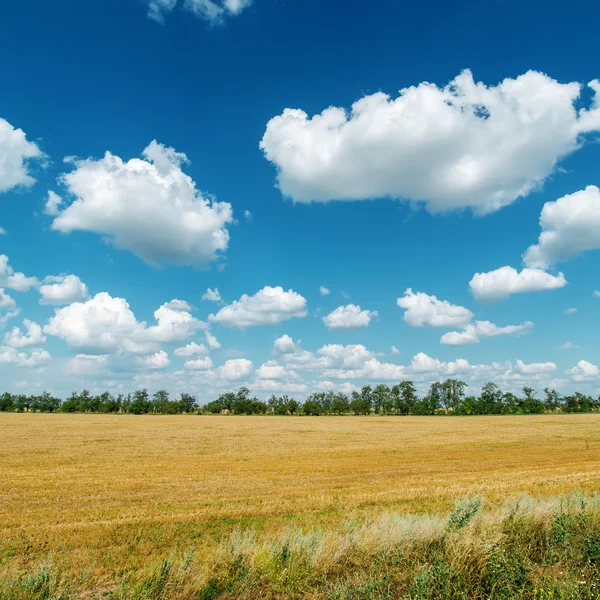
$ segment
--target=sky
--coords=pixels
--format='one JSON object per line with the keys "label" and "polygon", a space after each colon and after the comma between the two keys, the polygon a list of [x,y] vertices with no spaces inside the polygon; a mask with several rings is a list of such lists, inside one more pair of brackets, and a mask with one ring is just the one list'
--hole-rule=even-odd
{"label": "sky", "polygon": [[23,0],[3,6],[0,27],[1,76],[0,111],[0,372],[3,388],[16,393],[50,392],[63,397],[80,388],[123,394],[138,388],[194,393],[202,403],[245,384],[261,399],[273,393],[303,398],[312,391],[351,391],[364,385],[412,380],[423,393],[432,381],[459,377],[475,392],[489,380],[512,392],[526,386],[597,394],[600,386],[600,70],[597,59],[598,2],[587,1],[495,0],[440,2],[276,0],[66,0]]}

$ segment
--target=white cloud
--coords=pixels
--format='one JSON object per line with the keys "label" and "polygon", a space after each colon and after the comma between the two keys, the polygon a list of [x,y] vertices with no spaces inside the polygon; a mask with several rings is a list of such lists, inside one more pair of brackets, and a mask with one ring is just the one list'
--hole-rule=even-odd
{"label": "white cloud", "polygon": [[578,312],[578,309],[576,308],[569,308],[565,311],[565,315],[569,315],[574,314]]}
{"label": "white cloud", "polygon": [[330,294],[330,290],[327,288],[323,286],[320,286],[320,290],[319,288],[320,294],[322,296],[326,296]]}
{"label": "white cloud", "polygon": [[167,353],[164,349],[149,356],[139,359],[139,364],[146,368],[154,370],[159,370],[167,368],[170,364],[170,360]]}
{"label": "white cloud", "polygon": [[291,354],[299,350],[299,344],[297,345],[289,335],[285,334],[274,342],[274,351],[281,354]]}
{"label": "white cloud", "polygon": [[0,286],[2,286],[20,292],[26,292],[33,287],[37,286],[40,282],[34,277],[28,277],[20,272],[15,272],[9,264],[7,255],[2,254],[0,257]]}
{"label": "white cloud", "polygon": [[206,332],[205,330],[205,337],[210,348],[214,350],[218,350],[222,347],[220,343],[214,335],[212,334],[207,330]]}
{"label": "white cloud", "polygon": [[373,380],[378,380],[399,381],[403,379],[407,376],[405,367],[391,363],[381,363],[378,359],[372,358],[365,362],[364,367],[366,377]]}
{"label": "white cloud", "polygon": [[259,391],[281,393],[289,394],[287,393],[306,393],[309,389],[305,383],[287,382],[283,382],[278,380],[260,379],[256,379],[250,386],[253,391]]}
{"label": "white cloud", "polygon": [[253,217],[253,215],[249,210],[245,210],[244,212],[244,216],[248,221],[252,221]]}
{"label": "white cloud", "polygon": [[52,216],[58,216],[62,203],[62,199],[59,195],[52,191],[48,191],[48,195],[47,199],[45,203],[44,214]]}
{"label": "white cloud", "polygon": [[44,279],[42,284],[39,289],[41,297],[39,304],[62,305],[85,300],[89,297],[87,286],[75,275],[62,275],[56,276],[49,276]]}
{"label": "white cloud", "polygon": [[399,354],[400,352],[400,351],[396,346],[392,345],[390,349],[393,354]]}
{"label": "white cloud", "polygon": [[568,284],[562,272],[555,276],[538,269],[524,268],[520,273],[512,267],[504,266],[493,271],[475,274],[469,284],[473,295],[477,301],[490,302],[501,300],[506,298],[513,294],[534,292],[561,288]]}
{"label": "white cloud", "polygon": [[546,269],[553,263],[566,260],[584,251],[600,249],[600,189],[592,185],[580,191],[565,196],[553,202],[545,203],[540,216],[540,226],[542,230],[537,244],[530,247],[524,255],[524,262],[531,267]]}
{"label": "white cloud", "polygon": [[600,292],[599,290],[595,290],[593,294],[595,298],[600,298]]}
{"label": "white cloud", "polygon": [[547,373],[555,371],[557,369],[557,365],[552,362],[537,363],[525,364],[522,360],[518,359],[515,366],[514,370],[518,373],[525,375],[532,375],[542,373]]}
{"label": "white cloud", "polygon": [[214,290],[209,287],[203,295],[201,300],[205,300],[213,302],[221,303],[222,301],[218,288],[215,288]]}
{"label": "white cloud", "polygon": [[448,327],[464,325],[472,319],[473,315],[471,311],[464,307],[452,304],[447,301],[438,300],[436,296],[431,296],[421,292],[414,293],[411,288],[407,288],[403,297],[397,299],[397,305],[402,308],[406,309],[404,316],[404,321],[414,327],[421,327],[425,326],[434,327]]}
{"label": "white cloud", "polygon": [[533,323],[528,321],[520,325],[512,325],[503,327],[499,327],[489,321],[476,321],[464,326],[462,331],[455,331],[444,334],[441,338],[440,342],[447,345],[456,346],[475,344],[486,338],[523,332],[533,327]]}
{"label": "white cloud", "polygon": [[44,155],[36,144],[27,140],[26,135],[21,129],[16,129],[4,119],[0,118],[0,192],[5,192],[17,186],[30,187],[36,181],[30,174],[29,168],[31,161],[45,159]]}
{"label": "white cloud", "polygon": [[566,350],[577,348],[579,346],[577,346],[571,342],[566,342],[560,346],[561,349]]}
{"label": "white cloud", "polygon": [[68,191],[77,198],[59,213],[52,223],[52,228],[65,233],[77,230],[97,232],[117,248],[130,250],[150,264],[170,263],[186,265],[204,266],[227,249],[229,241],[227,226],[233,219],[231,205],[203,198],[192,179],[182,171],[181,166],[187,162],[186,155],[153,141],[142,153],[145,160],[132,159],[127,162],[109,152],[101,159],[78,160],[74,162],[74,170],[61,176]]}
{"label": "white cloud", "polygon": [[580,360],[575,367],[566,371],[566,374],[570,375],[574,381],[581,382],[597,379],[600,375],[600,369],[596,365],[584,360]]}
{"label": "white cloud", "polygon": [[255,371],[259,379],[268,380],[295,379],[298,375],[294,372],[287,369],[275,361],[269,361],[263,364]]}
{"label": "white cloud", "polygon": [[224,307],[215,315],[210,315],[209,320],[226,326],[242,328],[265,325],[275,325],[295,317],[301,318],[306,316],[306,299],[292,290],[284,291],[282,287],[271,287],[267,286],[252,296],[242,295],[239,301],[235,301],[231,304]]}
{"label": "white cloud", "polygon": [[19,367],[37,367],[51,361],[51,356],[47,351],[42,349],[32,349],[28,355],[26,352],[19,352],[15,349],[10,347],[0,347],[0,364],[13,364]]}
{"label": "white cloud", "polygon": [[[239,15],[243,10],[251,4],[252,0],[183,0],[180,4],[188,11],[212,24],[221,24],[227,17]],[[163,24],[165,16],[173,11],[178,4],[178,0],[148,0],[148,17]]]}
{"label": "white cloud", "polygon": [[41,326],[36,323],[26,319],[22,322],[27,333],[22,333],[20,327],[15,327],[9,332],[5,333],[5,343],[12,348],[22,348],[28,346],[43,344],[46,340],[46,338],[43,334]]}
{"label": "white cloud", "polygon": [[8,294],[7,294],[3,288],[0,288],[0,325],[5,323],[12,318],[17,317],[21,310],[17,308],[15,300]]}
{"label": "white cloud", "polygon": [[[574,108],[582,90],[579,83],[562,84],[539,72],[530,71],[514,79],[506,79],[495,87],[475,82],[467,69],[442,89],[428,82],[404,89],[395,100],[381,92],[363,97],[353,104],[351,111],[332,106],[311,118],[302,110],[286,108],[282,114],[270,120],[260,145],[266,156],[277,168],[279,190],[297,202],[365,199],[379,197],[399,198],[425,203],[430,213],[469,207],[478,213],[489,213],[511,203],[540,186],[554,170],[558,161],[581,146],[583,134],[600,130],[600,108],[596,99],[590,110]],[[589,85],[597,95],[600,91],[600,82],[593,81]]]}
{"label": "white cloud", "polygon": [[243,359],[232,359],[225,362],[222,366],[217,369],[218,376],[227,381],[235,381],[244,379],[248,377],[252,371],[253,367],[253,363],[249,360],[241,358]]}
{"label": "white cloud", "polygon": [[206,324],[196,319],[188,312],[190,307],[187,303],[177,300],[162,305],[154,314],[158,324],[148,327],[145,322],[138,322],[125,298],[112,298],[107,292],[102,292],[85,302],[75,302],[63,308],[55,309],[55,314],[44,328],[45,333],[64,339],[71,347],[89,354],[104,354],[121,350],[141,354],[155,351],[159,342],[166,343],[182,340],[192,335],[198,329]]}
{"label": "white cloud", "polygon": [[372,318],[376,318],[378,315],[377,311],[361,310],[361,306],[350,304],[346,306],[340,306],[322,319],[326,326],[330,329],[362,329],[368,326]]}
{"label": "white cloud", "polygon": [[104,355],[94,355],[78,354],[67,363],[67,372],[79,375],[87,375],[101,372],[106,367],[108,360],[108,356]]}
{"label": "white cloud", "polygon": [[213,364],[212,359],[208,356],[200,358],[186,361],[183,367],[190,370],[208,370],[212,368]]}
{"label": "white cloud", "polygon": [[192,342],[184,347],[178,348],[173,352],[175,356],[188,358],[194,356],[204,356],[208,354],[208,350],[204,344],[199,344]]}
{"label": "white cloud", "polygon": [[376,356],[364,346],[360,344],[350,345],[329,344],[322,347],[318,350],[318,354],[325,359],[320,364],[328,368],[358,369],[362,368],[365,362]]}

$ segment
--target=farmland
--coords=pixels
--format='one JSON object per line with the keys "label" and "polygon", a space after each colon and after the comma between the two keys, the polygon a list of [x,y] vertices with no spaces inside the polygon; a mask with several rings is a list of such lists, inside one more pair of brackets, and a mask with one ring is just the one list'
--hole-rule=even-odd
{"label": "farmland", "polygon": [[126,577],[152,569],[167,557],[194,548],[193,564],[199,569],[211,559],[224,538],[235,532],[255,531],[258,536],[275,538],[286,530],[342,532],[349,522],[381,518],[387,513],[447,515],[459,497],[481,494],[490,510],[523,494],[548,497],[575,492],[597,492],[600,481],[600,418],[597,414],[490,417],[289,417],[173,416],[1,414],[0,419],[0,576],[5,579],[33,570],[49,556],[73,577],[87,576],[85,586],[110,588]]}

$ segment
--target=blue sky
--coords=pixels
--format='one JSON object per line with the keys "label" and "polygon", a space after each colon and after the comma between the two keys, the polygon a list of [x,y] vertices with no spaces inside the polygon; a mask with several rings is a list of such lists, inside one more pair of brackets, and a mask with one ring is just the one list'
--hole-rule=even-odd
{"label": "blue sky", "polygon": [[[600,381],[598,339],[600,296],[600,178],[600,92],[595,23],[600,15],[597,3],[513,1],[403,3],[387,0],[374,3],[261,0],[108,0],[100,2],[25,0],[5,6],[0,24],[3,87],[0,99],[0,151],[1,253],[7,257],[0,275],[0,371],[5,387],[15,391],[49,390],[64,395],[79,387],[128,391],[137,387],[193,392],[206,401],[222,390],[246,384],[260,396],[286,392],[300,397],[317,388],[350,390],[365,383],[413,379],[423,391],[432,380],[456,375],[475,388],[490,379],[513,391],[530,382],[539,390],[550,384],[563,391],[596,391]],[[219,291],[220,301],[202,299],[208,288]]]}

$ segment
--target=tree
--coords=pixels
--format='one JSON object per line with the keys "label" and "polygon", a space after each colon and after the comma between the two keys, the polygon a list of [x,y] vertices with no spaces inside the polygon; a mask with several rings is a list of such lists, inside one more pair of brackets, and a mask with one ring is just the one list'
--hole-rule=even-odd
{"label": "tree", "polygon": [[375,387],[372,393],[373,406],[376,413],[380,413],[389,414],[390,410],[392,406],[391,398],[391,394],[390,390],[388,386],[384,384],[380,384]]}
{"label": "tree", "polygon": [[399,414],[406,415],[410,414],[418,401],[418,398],[415,387],[412,381],[403,381],[392,388],[392,396],[394,404],[394,407]]}
{"label": "tree", "polygon": [[503,414],[503,394],[499,387],[492,382],[487,382],[482,388],[479,400],[477,414]]}
{"label": "tree", "polygon": [[333,398],[330,410],[333,414],[341,415],[345,414],[349,411],[350,407],[348,399],[346,395],[342,393],[338,393]]}
{"label": "tree", "polygon": [[441,400],[442,404],[445,408],[456,412],[464,398],[464,392],[467,385],[465,382],[454,379],[447,379],[443,384],[443,396]]}
{"label": "tree", "polygon": [[323,413],[323,409],[320,403],[314,400],[309,397],[302,406],[302,413],[307,416],[318,416]]}
{"label": "tree", "polygon": [[133,414],[145,414],[149,413],[152,407],[147,390],[145,389],[135,391],[130,405],[128,410]]}
{"label": "tree", "polygon": [[187,393],[181,393],[180,399],[178,403],[178,412],[183,413],[191,413],[197,409],[197,401],[196,397]]}
{"label": "tree", "polygon": [[363,399],[361,395],[357,392],[353,392],[351,401],[349,407],[353,414],[358,415],[369,415],[371,412],[371,403]]}

